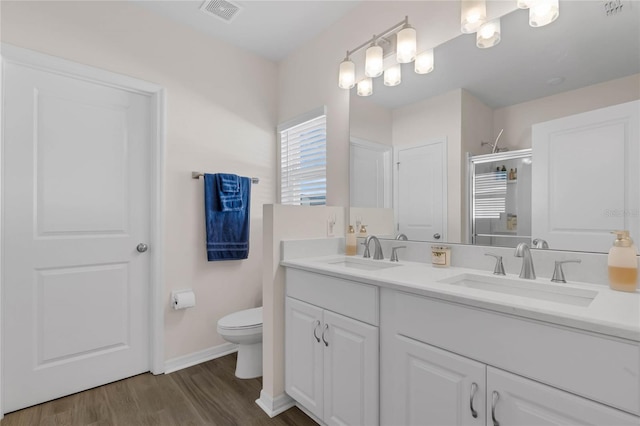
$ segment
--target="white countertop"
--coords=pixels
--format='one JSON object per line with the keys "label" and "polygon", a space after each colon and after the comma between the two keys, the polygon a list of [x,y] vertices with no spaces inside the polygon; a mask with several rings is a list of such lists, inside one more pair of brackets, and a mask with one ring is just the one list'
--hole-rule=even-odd
{"label": "white countertop", "polygon": [[[388,260],[373,260],[355,256],[332,255],[326,256],[285,260],[281,262],[282,266],[300,269],[387,288],[403,291],[513,315],[640,342],[640,292],[630,293],[611,290],[608,286],[571,282],[564,284],[551,283],[548,278],[539,278],[535,281],[521,279],[516,276],[496,277],[489,272],[459,267],[439,268],[430,264],[404,261],[392,263]],[[588,306],[579,306],[486,290],[459,286],[437,282],[461,274],[468,274],[520,281],[527,284],[538,283],[543,287],[547,285],[593,291],[598,293]],[[376,264],[393,264],[398,266],[385,269],[366,270],[356,269],[333,263],[346,259],[354,259],[358,262]]]}

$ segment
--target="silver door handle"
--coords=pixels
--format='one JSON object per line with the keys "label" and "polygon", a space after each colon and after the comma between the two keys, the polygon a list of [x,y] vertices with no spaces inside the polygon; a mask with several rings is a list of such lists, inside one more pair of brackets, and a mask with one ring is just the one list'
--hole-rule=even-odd
{"label": "silver door handle", "polygon": [[473,403],[475,395],[478,389],[478,386],[474,381],[471,386],[470,403],[470,410],[473,418],[477,418],[478,417],[478,413],[477,412],[474,408]]}
{"label": "silver door handle", "polygon": [[143,253],[147,251],[148,249],[148,245],[143,243],[139,243],[136,248],[138,252]]}
{"label": "silver door handle", "polygon": [[314,337],[318,343],[320,342],[320,338],[318,337],[316,332],[321,323],[320,322],[319,320],[316,320],[316,322],[314,326],[313,333]]}
{"label": "silver door handle", "polygon": [[437,240],[441,238],[441,235],[438,233],[436,233],[432,236]]}
{"label": "silver door handle", "polygon": [[325,334],[329,327],[326,323],[322,334],[322,340],[324,343],[327,348],[329,344],[329,343],[325,338]]}
{"label": "silver door handle", "polygon": [[492,394],[492,404],[491,411],[492,421],[494,426],[500,426],[500,424],[496,418],[495,413],[496,406],[499,399],[499,394],[497,391],[493,391]]}

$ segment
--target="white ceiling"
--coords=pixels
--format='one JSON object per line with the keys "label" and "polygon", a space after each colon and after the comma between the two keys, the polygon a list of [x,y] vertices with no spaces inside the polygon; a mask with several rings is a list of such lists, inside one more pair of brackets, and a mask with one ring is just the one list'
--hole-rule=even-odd
{"label": "white ceiling", "polygon": [[[435,48],[435,71],[425,76],[413,73],[413,64],[402,64],[403,80],[398,87],[385,87],[381,78],[375,79],[372,101],[388,108],[395,108],[459,88],[466,89],[492,107],[497,108],[633,74],[640,73],[640,0],[622,0],[623,12],[607,17],[604,11],[605,0],[560,0],[560,18],[548,26],[534,29],[528,25],[528,10],[517,10],[501,18],[502,40],[497,46],[482,50],[475,46],[475,35],[461,35]],[[287,1],[255,0],[231,1],[242,8],[235,19],[228,23],[199,11],[204,0],[130,0],[156,12],[215,37],[274,61],[279,61],[332,25],[354,8],[360,6],[362,20],[352,26],[368,26],[367,13],[397,7],[402,2],[363,0],[291,0]],[[428,0],[407,7],[420,6],[431,11],[433,25],[446,25],[447,29],[440,28],[440,33],[451,33],[450,15],[459,13],[458,2],[452,0],[430,4]],[[420,35],[420,16],[410,17]],[[340,58],[336,58],[336,72]]]}
{"label": "white ceiling", "polygon": [[319,1],[314,0],[294,1],[248,0],[228,0],[232,3],[240,7],[240,11],[229,23],[199,10],[204,0],[131,0],[137,4],[196,29],[206,34],[257,54],[273,61],[279,61],[330,26],[358,4],[361,0]]}

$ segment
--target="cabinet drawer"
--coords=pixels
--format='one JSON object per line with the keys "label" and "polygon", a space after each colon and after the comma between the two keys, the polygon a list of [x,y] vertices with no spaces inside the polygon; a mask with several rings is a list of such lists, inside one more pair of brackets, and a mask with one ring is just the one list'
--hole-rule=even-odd
{"label": "cabinet drawer", "polygon": [[640,414],[640,347],[636,342],[602,336],[554,325],[548,324],[400,292],[385,292],[382,299],[383,321],[398,333],[529,378],[542,382],[635,414]]}
{"label": "cabinet drawer", "polygon": [[378,325],[378,287],[315,273],[290,268],[286,268],[286,295],[367,323],[373,325]]}

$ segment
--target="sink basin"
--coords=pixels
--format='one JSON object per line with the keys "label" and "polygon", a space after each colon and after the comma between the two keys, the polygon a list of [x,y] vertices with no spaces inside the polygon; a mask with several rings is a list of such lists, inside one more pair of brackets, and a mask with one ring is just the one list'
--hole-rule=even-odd
{"label": "sink basin", "polygon": [[400,264],[395,264],[388,261],[380,260],[373,260],[353,258],[345,258],[347,259],[334,260],[327,262],[328,264],[350,268],[362,270],[378,270],[391,268],[401,266]]}
{"label": "sink basin", "polygon": [[464,287],[530,298],[534,299],[585,307],[589,305],[597,295],[597,291],[567,287],[563,287],[560,285],[548,284],[537,282],[525,282],[512,279],[489,276],[470,274],[463,274],[438,281],[442,283]]}

